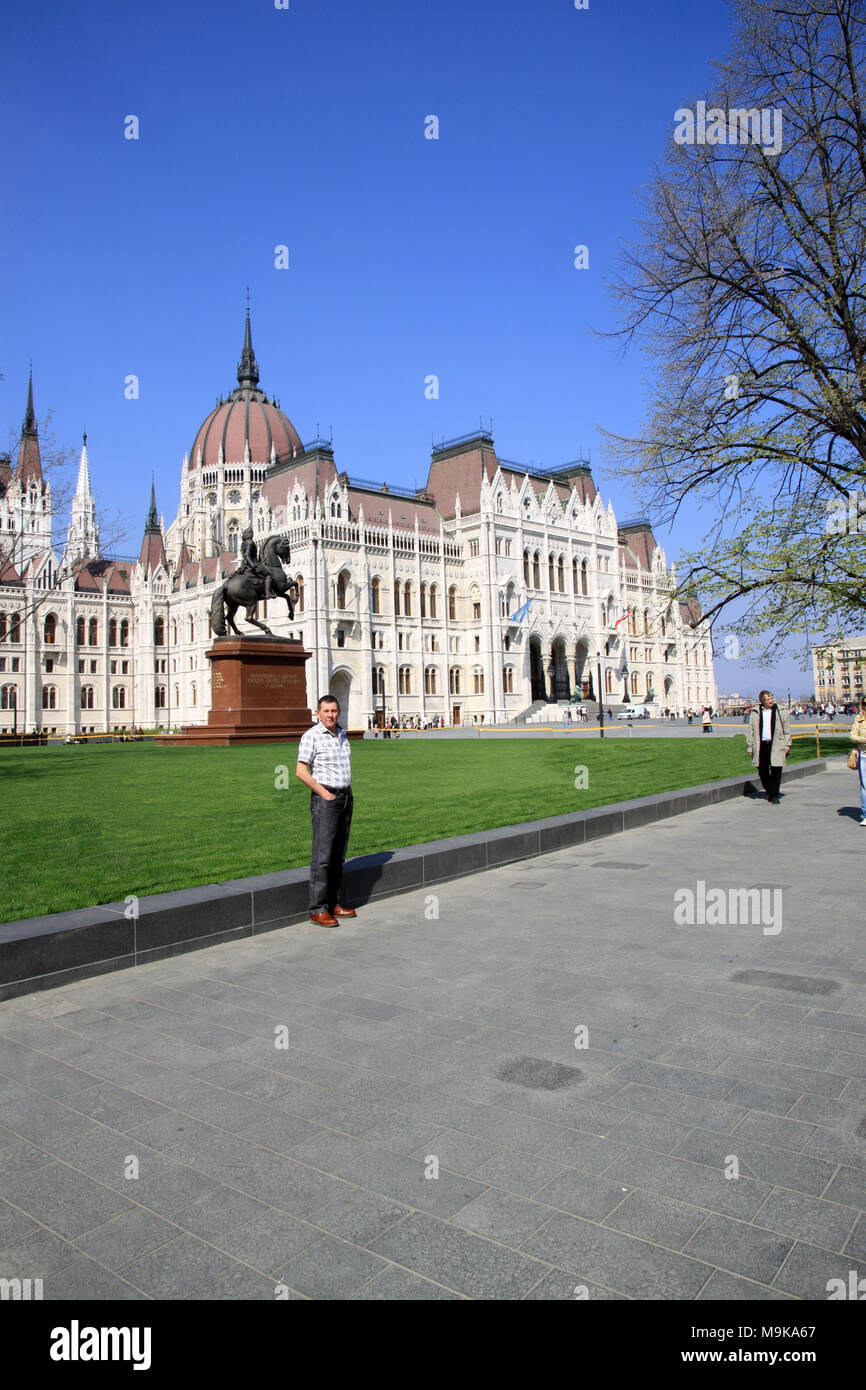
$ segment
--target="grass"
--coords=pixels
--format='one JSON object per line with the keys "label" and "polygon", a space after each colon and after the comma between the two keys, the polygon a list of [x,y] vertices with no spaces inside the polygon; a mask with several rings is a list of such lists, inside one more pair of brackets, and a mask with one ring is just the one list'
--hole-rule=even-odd
{"label": "grass", "polygon": [[[5,817],[0,922],[304,865],[310,861],[309,796],[294,776],[297,744],[224,748],[168,748],[146,743],[0,750]],[[568,812],[749,772],[744,738],[581,740],[565,737],[534,739],[356,741],[352,747],[355,810],[350,847],[353,856]],[[793,745],[792,761],[814,756],[814,744],[806,739]],[[821,738],[821,751],[849,751],[848,739]],[[575,790],[575,765],[588,768],[588,789]]]}

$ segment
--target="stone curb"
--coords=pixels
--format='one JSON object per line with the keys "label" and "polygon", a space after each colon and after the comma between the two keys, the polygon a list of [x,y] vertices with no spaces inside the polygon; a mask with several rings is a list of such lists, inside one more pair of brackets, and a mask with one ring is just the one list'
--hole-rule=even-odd
{"label": "stone curb", "polygon": [[[153,961],[308,921],[308,867],[11,922],[0,925],[0,1000]],[[346,862],[347,902],[359,905],[591,841],[749,793],[755,778],[743,776],[568,814],[366,856]],[[826,757],[786,768],[786,782],[827,769]]]}

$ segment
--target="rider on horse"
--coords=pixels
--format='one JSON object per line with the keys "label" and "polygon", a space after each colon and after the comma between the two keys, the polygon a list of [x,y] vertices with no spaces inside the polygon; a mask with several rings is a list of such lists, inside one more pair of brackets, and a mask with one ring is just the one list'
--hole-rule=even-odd
{"label": "rider on horse", "polygon": [[264,597],[265,601],[273,594],[273,583],[271,571],[259,560],[257,547],[253,537],[253,528],[248,526],[243,532],[241,540],[241,563],[238,567],[236,573],[249,573],[257,575],[264,579],[265,583]]}

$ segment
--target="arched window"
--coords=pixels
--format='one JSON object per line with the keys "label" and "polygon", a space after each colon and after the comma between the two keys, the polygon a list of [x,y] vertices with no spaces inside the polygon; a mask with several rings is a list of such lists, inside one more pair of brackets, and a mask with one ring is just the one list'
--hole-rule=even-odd
{"label": "arched window", "polygon": [[530,587],[530,555],[528,549],[524,549],[523,556],[523,566],[524,582],[527,588]]}
{"label": "arched window", "polygon": [[80,692],[80,701],[82,709],[94,709],[94,688],[91,686],[83,686]]}
{"label": "arched window", "polygon": [[176,684],[174,688],[174,701],[175,709],[179,708],[180,704],[180,687]]}
{"label": "arched window", "polygon": [[109,621],[109,647],[117,647],[117,619],[112,617]]}
{"label": "arched window", "polygon": [[456,620],[456,586],[451,586],[448,591],[448,614],[449,620]]}
{"label": "arched window", "polygon": [[374,577],[371,582],[371,612],[375,614],[379,614],[381,610],[380,605],[380,581],[378,577]]}
{"label": "arched window", "polygon": [[399,617],[400,611],[400,587],[401,589],[400,581],[395,581],[394,586],[394,615]]}
{"label": "arched window", "polygon": [[588,596],[588,563],[586,559],[583,559],[581,566],[581,592],[583,596]]}
{"label": "arched window", "polygon": [[[165,621],[163,617],[159,616],[154,619],[154,645],[161,646],[165,644]],[[175,643],[177,639],[176,624],[173,624],[174,630],[173,634]]]}
{"label": "arched window", "polygon": [[666,636],[667,622],[666,616],[663,614],[661,618],[661,634],[663,637]]}
{"label": "arched window", "polygon": [[56,641],[56,619],[55,614],[51,613],[46,616],[44,623],[44,643],[53,645]]}
{"label": "arched window", "polygon": [[83,646],[85,643],[85,619],[81,616],[79,616],[76,621],[76,642],[78,646]]}
{"label": "arched window", "polygon": [[558,560],[557,572],[558,584],[558,591],[563,594],[565,590],[564,573],[564,560],[561,555]]}
{"label": "arched window", "polygon": [[438,592],[436,584],[431,584],[429,592],[429,615],[432,620],[438,618],[437,606]]}
{"label": "arched window", "polygon": [[578,559],[575,556],[572,563],[572,580],[573,592],[576,596],[579,592],[578,565]]}
{"label": "arched window", "polygon": [[419,612],[421,618],[425,618],[427,614],[427,587],[425,583],[421,583],[419,597]]}
{"label": "arched window", "polygon": [[122,619],[120,625],[120,647],[126,647],[129,645],[129,623],[128,619]]}
{"label": "arched window", "polygon": [[0,691],[0,709],[9,710],[14,710],[17,706],[17,691],[15,685],[4,685]]}
{"label": "arched window", "polygon": [[504,693],[513,693],[513,667],[509,666],[503,667],[503,685]]}
{"label": "arched window", "polygon": [[12,643],[19,643],[21,639],[20,636],[20,615],[14,612],[10,617],[10,622],[9,641]]}
{"label": "arched window", "polygon": [[425,694],[434,696],[437,692],[437,671],[435,667],[431,666],[425,669]]}
{"label": "arched window", "polygon": [[239,535],[239,525],[236,519],[228,523],[227,532],[227,548],[229,552],[238,553]]}
{"label": "arched window", "polygon": [[638,682],[639,678],[637,672],[631,672],[631,692],[634,696],[638,694]]}
{"label": "arched window", "polygon": [[[338,575],[336,587],[336,602],[337,608],[343,610],[346,606],[346,588],[347,572],[344,570]],[[331,504],[333,509],[334,503]]]}
{"label": "arched window", "polygon": [[192,613],[189,617],[189,639],[190,643],[195,642],[195,619]]}
{"label": "arched window", "polygon": [[548,570],[549,588],[551,592],[555,590],[554,569],[554,558],[551,552],[548,558]]}
{"label": "arched window", "polygon": [[126,691],[125,687],[117,685],[112,688],[112,707],[115,709],[126,709]]}
{"label": "arched window", "polygon": [[385,694],[384,677],[384,668],[380,666],[378,667],[374,666],[372,670],[372,692],[373,696]]}
{"label": "arched window", "polygon": [[473,668],[473,689],[476,694],[484,693],[484,674],[481,668]]}
{"label": "arched window", "polygon": [[605,674],[605,691],[607,694],[611,694],[613,689],[612,678],[612,671],[608,668]]}
{"label": "arched window", "polygon": [[646,676],[646,685],[647,695],[649,695],[653,692],[654,686],[654,677],[653,672],[648,672]]}
{"label": "arched window", "polygon": [[407,666],[399,668],[399,694],[411,694],[411,668]]}
{"label": "arched window", "polygon": [[191,702],[192,706],[197,706],[197,689],[194,681],[191,686]]}
{"label": "arched window", "polygon": [[604,627],[608,624],[607,623],[606,606],[603,602],[601,605],[601,626]]}
{"label": "arched window", "polygon": [[43,710],[54,710],[56,707],[56,688],[52,686],[47,686],[42,688],[42,706]]}
{"label": "arched window", "polygon": [[649,620],[649,614],[647,609],[643,609],[643,627],[644,633],[649,633],[650,629]]}
{"label": "arched window", "polygon": [[449,674],[449,687],[451,695],[459,695],[461,692],[461,672],[459,667],[451,667]]}
{"label": "arched window", "polygon": [[412,591],[411,584],[408,580],[404,585],[404,612],[405,616],[411,616],[412,612]]}
{"label": "arched window", "polygon": [[5,641],[7,637],[7,617],[5,613],[0,613],[0,641]]}
{"label": "arched window", "polygon": [[535,551],[533,558],[533,586],[536,590],[540,588],[540,555],[538,551]]}
{"label": "arched window", "polygon": [[477,621],[481,619],[481,594],[478,588],[473,586],[470,594],[470,598],[472,609],[472,616],[473,620]]}
{"label": "arched window", "polygon": [[164,709],[166,706],[166,686],[157,685],[155,689],[155,708],[160,709]]}

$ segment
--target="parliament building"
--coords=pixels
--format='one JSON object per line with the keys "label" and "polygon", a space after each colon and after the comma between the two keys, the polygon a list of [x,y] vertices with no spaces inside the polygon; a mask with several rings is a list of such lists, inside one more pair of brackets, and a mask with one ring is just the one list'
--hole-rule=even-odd
{"label": "parliament building", "polygon": [[348,728],[361,729],[391,716],[422,723],[503,725],[524,717],[543,702],[596,701],[615,711],[628,701],[678,711],[717,705],[711,637],[696,608],[670,598],[677,579],[645,519],[620,524],[597,492],[589,465],[582,459],[553,470],[533,469],[498,457],[491,433],[481,429],[433,448],[425,488],[415,490],[347,476],[338,469],[331,441],[303,442],[288,416],[261,388],[248,311],[236,387],[206,416],[182,461],[178,514],[166,528],[158,516],[153,487],[138,558],[114,560],[101,552],[85,435],[66,543],[55,539],[50,484],[43,476],[31,381],[17,460],[0,455],[0,735],[39,729],[60,734],[99,733],[125,727],[169,729],[206,722],[209,706],[210,605],[216,588],[237,568],[242,531],[251,524],[259,547],[269,533],[288,537],[299,600],[291,622],[284,598],[261,603],[257,615],[276,635],[298,637],[311,654],[307,667],[309,705],[327,690],[338,696]]}

